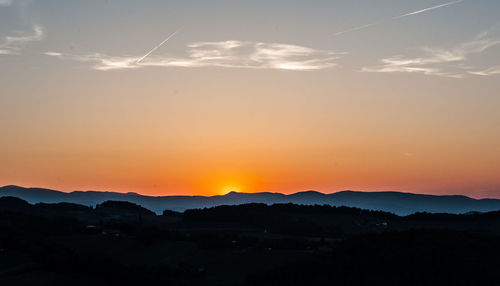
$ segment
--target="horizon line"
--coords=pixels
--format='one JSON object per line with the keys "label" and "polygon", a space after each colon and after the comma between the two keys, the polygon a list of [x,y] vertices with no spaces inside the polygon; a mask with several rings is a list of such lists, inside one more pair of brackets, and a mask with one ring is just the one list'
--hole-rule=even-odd
{"label": "horizon line", "polygon": [[305,193],[312,192],[324,195],[330,195],[344,192],[365,193],[391,193],[400,194],[417,195],[441,197],[464,197],[476,200],[500,200],[500,198],[488,197],[474,197],[463,194],[441,194],[421,193],[397,190],[378,190],[372,191],[362,190],[346,189],[330,192],[330,193],[318,191],[312,189],[293,192],[288,193],[267,191],[249,192],[241,192],[233,191],[223,194],[206,195],[200,194],[199,195],[193,194],[181,194],[159,195],[142,194],[137,192],[123,192],[117,191],[95,190],[78,190],[66,191],[44,187],[28,187],[13,184],[9,185],[0,186],[0,190],[7,187],[14,187],[26,189],[39,189],[69,194],[76,192],[92,192],[103,193],[124,194],[122,195],[130,194],[139,195],[139,196],[155,198],[170,197],[219,197],[231,194],[277,194],[287,196]]}

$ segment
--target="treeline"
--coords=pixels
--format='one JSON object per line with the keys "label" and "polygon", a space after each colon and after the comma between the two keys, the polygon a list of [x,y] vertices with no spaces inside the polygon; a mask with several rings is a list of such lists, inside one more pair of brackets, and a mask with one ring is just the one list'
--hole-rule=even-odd
{"label": "treeline", "polygon": [[320,205],[313,206],[289,204],[280,204],[270,205],[253,203],[244,205],[232,206],[220,206],[211,208],[190,210],[185,211],[183,215],[184,220],[189,222],[193,221],[202,222],[218,222],[235,223],[257,227],[264,231],[295,236],[326,237],[340,238],[347,233],[356,233],[362,230],[369,229],[373,231],[383,226],[386,221],[398,219],[396,215],[389,213],[378,211],[371,211],[355,208]]}
{"label": "treeline", "polygon": [[388,212],[364,210],[357,208],[322,205],[309,206],[305,205],[283,204],[268,205],[262,204],[247,204],[234,206],[220,206],[211,208],[188,210],[184,212],[183,219],[188,222],[216,222],[235,223],[257,227],[263,230],[281,234],[317,237],[342,238],[363,233],[391,231],[402,231],[414,229],[444,229],[492,234],[500,234],[500,212],[457,214],[445,214],[419,213],[402,217]]}
{"label": "treeline", "polygon": [[272,233],[284,235],[323,238],[339,238],[371,232],[398,231],[427,228],[432,229],[446,229],[479,233],[500,234],[500,212],[457,214],[441,214],[419,213],[403,217],[388,212],[364,210],[358,208],[323,205],[307,205],[281,204],[269,205],[256,203],[187,210],[183,213],[166,210],[160,216],[138,205],[127,202],[107,201],[93,208],[69,203],[47,204],[42,203],[33,205],[17,198],[5,197],[0,199],[0,211],[8,211],[38,217],[32,219],[50,219],[46,222],[33,223],[33,227],[45,225],[45,229],[50,229],[51,225],[62,224],[70,220],[78,230],[84,225],[95,225],[94,230],[111,229],[118,229],[122,232],[147,237],[161,236],[162,237],[175,236],[178,229],[194,229],[198,228],[213,229],[230,228],[233,232],[238,229]]}

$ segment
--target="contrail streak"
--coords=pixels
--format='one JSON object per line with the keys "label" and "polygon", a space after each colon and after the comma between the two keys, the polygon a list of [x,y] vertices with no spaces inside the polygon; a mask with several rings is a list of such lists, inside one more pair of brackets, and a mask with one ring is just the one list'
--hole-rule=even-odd
{"label": "contrail streak", "polygon": [[374,26],[378,25],[391,20],[394,20],[423,13],[432,10],[448,6],[457,4],[462,2],[466,0],[457,0],[459,1],[454,1],[427,8],[412,12],[394,17],[392,18],[386,19],[373,23],[360,26],[349,29],[335,33],[333,36],[336,36],[351,32],[365,29]]}
{"label": "contrail streak", "polygon": [[377,25],[383,22],[381,21],[373,23],[369,24],[368,24],[361,26],[353,28],[339,32],[336,33],[332,36],[336,36],[351,32],[364,29],[369,27]]}
{"label": "contrail streak", "polygon": [[392,19],[397,19],[401,18],[418,14],[426,12],[432,10],[448,6],[460,3],[464,1],[465,0],[457,0],[459,1],[454,1],[446,3],[428,8],[405,14],[400,16],[395,17]]}
{"label": "contrail streak", "polygon": [[162,46],[164,44],[178,33],[179,30],[176,31],[166,38],[166,39],[156,46],[146,54],[142,57],[136,61],[136,64],[138,64],[142,61],[152,53]]}

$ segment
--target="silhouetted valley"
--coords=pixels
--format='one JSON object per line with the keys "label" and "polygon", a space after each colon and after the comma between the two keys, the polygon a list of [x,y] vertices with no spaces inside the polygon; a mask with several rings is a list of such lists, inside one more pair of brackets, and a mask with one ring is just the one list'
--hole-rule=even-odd
{"label": "silhouetted valley", "polygon": [[188,210],[181,212],[166,210],[160,215],[131,202],[107,201],[92,207],[69,203],[48,204],[44,203],[32,204],[14,197],[2,197],[0,203],[0,285],[497,285],[500,280],[496,266],[500,251],[497,240],[500,236],[500,212],[472,213],[462,215],[419,213],[407,216],[400,216],[387,212],[323,205],[310,206],[291,204],[248,204]]}

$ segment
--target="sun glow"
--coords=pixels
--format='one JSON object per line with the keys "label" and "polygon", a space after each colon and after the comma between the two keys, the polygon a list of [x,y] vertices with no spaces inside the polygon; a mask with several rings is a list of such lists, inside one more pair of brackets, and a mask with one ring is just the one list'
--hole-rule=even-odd
{"label": "sun glow", "polygon": [[221,189],[220,194],[223,195],[233,192],[240,192],[242,191],[240,187],[232,185],[228,185],[230,186],[226,186]]}

